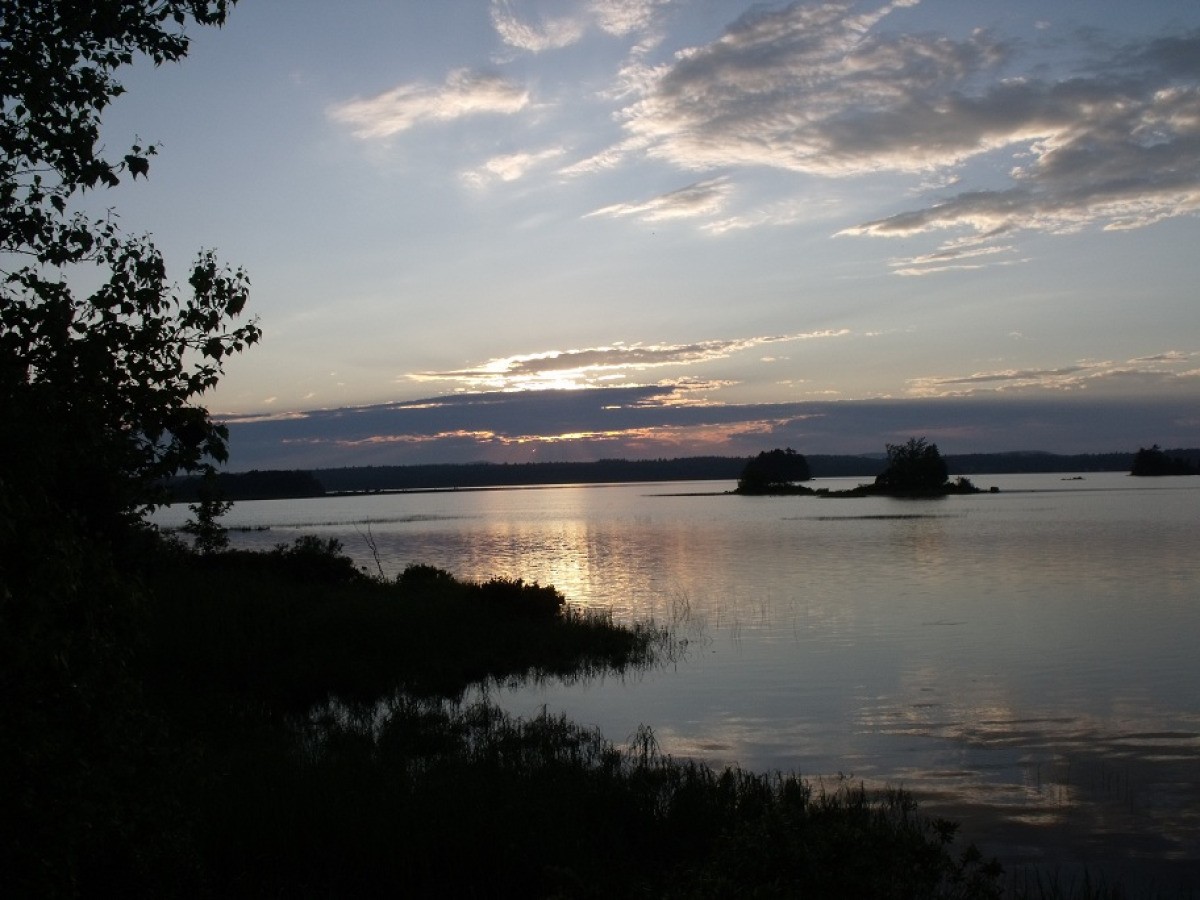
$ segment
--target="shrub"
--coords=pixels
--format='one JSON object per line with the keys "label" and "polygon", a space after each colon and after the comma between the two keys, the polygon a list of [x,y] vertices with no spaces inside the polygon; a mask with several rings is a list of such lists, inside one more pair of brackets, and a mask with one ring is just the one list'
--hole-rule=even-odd
{"label": "shrub", "polygon": [[787,491],[796,483],[811,480],[811,475],[806,458],[790,448],[762,452],[746,464],[739,480],[737,490],[741,493],[769,493],[773,491]]}
{"label": "shrub", "polygon": [[897,445],[886,444],[888,462],[887,469],[876,478],[875,486],[898,491],[927,491],[942,489],[948,480],[948,468],[936,445],[929,443],[923,438],[912,438],[905,443]]}

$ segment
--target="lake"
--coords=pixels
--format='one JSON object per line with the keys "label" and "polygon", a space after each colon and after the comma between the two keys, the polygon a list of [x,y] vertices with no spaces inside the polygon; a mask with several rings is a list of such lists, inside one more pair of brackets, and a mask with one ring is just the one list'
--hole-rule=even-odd
{"label": "lake", "polygon": [[[1141,884],[1200,886],[1200,478],[1135,479],[1115,472],[1071,477],[1058,474],[977,476],[974,483],[1001,493],[927,500],[729,497],[727,482],[638,484],[371,495],[238,503],[224,521],[233,531],[234,546],[269,547],[305,533],[338,538],[361,566],[393,576],[413,561],[439,566],[463,578],[510,576],[557,586],[574,604],[609,609],[618,620],[648,619],[672,624],[684,645],[676,658],[655,670],[567,685],[556,682],[489,689],[492,700],[520,716],[562,710],[620,745],[643,723],[652,727],[664,751],[755,770],[783,769],[831,784],[840,772],[870,786],[903,786],[918,798],[924,811],[960,820],[965,834],[1011,866],[1042,862],[1068,873],[1083,862]],[[184,521],[187,510],[172,508],[155,517],[166,526]],[[813,486],[852,487],[858,480],[820,479]]]}

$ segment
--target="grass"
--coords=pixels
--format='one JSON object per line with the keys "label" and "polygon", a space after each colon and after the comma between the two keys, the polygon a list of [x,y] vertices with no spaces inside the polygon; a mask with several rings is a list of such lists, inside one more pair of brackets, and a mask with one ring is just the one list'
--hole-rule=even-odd
{"label": "grass", "polygon": [[795,777],[715,770],[662,755],[647,728],[629,748],[614,747],[598,733],[553,715],[515,721],[488,704],[460,705],[465,688],[482,681],[585,674],[650,665],[672,651],[670,634],[653,626],[617,627],[608,616],[578,613],[553,588],[506,579],[464,583],[433,567],[411,566],[394,583],[366,577],[329,545],[311,539],[273,552],[165,555],[148,581],[154,597],[142,664],[157,707],[166,710],[177,741],[198,750],[180,787],[190,812],[191,884],[203,896],[394,896],[399,889],[411,896],[723,896],[750,891],[762,896],[992,897],[996,873],[977,857],[955,855],[949,824],[924,821],[900,793],[871,796],[847,783],[819,792]]}
{"label": "grass", "polygon": [[399,886],[409,896],[638,897],[992,897],[995,871],[975,857],[951,853],[952,825],[922,820],[901,793],[872,796],[846,782],[821,792],[794,777],[712,769],[662,755],[646,729],[629,748],[615,748],[596,732],[553,715],[515,721],[489,705],[455,706],[397,697],[381,717],[356,717],[337,707],[326,708],[306,723],[285,764],[274,766],[268,779],[253,771],[227,795],[238,798],[207,831],[218,839],[209,849],[216,893],[262,895],[287,884],[289,896],[394,896]]}
{"label": "grass", "polygon": [[296,715],[334,696],[349,704],[369,704],[399,689],[416,696],[458,696],[472,684],[537,676],[579,677],[593,671],[646,666],[669,650],[670,634],[652,626],[617,627],[605,612],[579,612],[551,587],[500,578],[478,583],[458,581],[445,572],[426,566],[411,566],[393,583],[365,576],[333,547],[302,541],[271,553],[234,552],[169,558],[153,572],[152,591],[164,601],[153,605],[147,655],[155,683],[174,695],[169,702],[192,696],[195,685],[204,684],[206,695],[222,703],[256,702],[276,711]]}
{"label": "grass", "polygon": [[[486,703],[462,704],[469,685],[533,677],[573,677],[656,664],[673,651],[671,633],[651,625],[627,627],[572,609],[554,588],[507,579],[465,583],[429,566],[412,566],[393,583],[364,575],[330,543],[307,539],[269,553],[224,552],[200,556],[164,546],[145,554],[136,582],[71,573],[74,607],[35,629],[0,607],[3,647],[26,654],[3,671],[6,731],[0,728],[0,797],[8,814],[0,823],[0,867],[10,896],[243,897],[656,897],[955,898],[1120,897],[1108,887],[1065,890],[1056,882],[1005,885],[999,868],[959,841],[953,823],[923,817],[903,791],[869,792],[847,780],[817,786],[790,775],[721,770],[664,755],[647,727],[624,748],[558,715],[515,720]],[[108,607],[121,612],[105,625],[82,613]]]}

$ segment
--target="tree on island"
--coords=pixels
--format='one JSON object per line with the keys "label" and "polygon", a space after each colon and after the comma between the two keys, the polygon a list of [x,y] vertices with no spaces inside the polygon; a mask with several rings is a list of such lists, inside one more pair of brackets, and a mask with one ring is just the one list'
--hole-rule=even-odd
{"label": "tree on island", "polygon": [[1183,459],[1168,456],[1156,443],[1150,448],[1140,448],[1135,456],[1130,474],[1134,476],[1152,476],[1195,475],[1200,474],[1200,468]]}
{"label": "tree on island", "polygon": [[912,438],[903,444],[886,444],[888,465],[871,486],[863,484],[847,490],[812,489],[798,482],[809,481],[811,476],[806,458],[790,449],[763,452],[748,462],[744,468],[735,493],[745,495],[814,495],[824,497],[862,497],[876,495],[916,495],[920,496],[980,493],[979,489],[967,478],[961,476],[953,482],[949,481],[948,468],[936,445],[927,442],[925,438]]}
{"label": "tree on island", "polygon": [[936,444],[928,443],[925,438],[913,437],[903,444],[886,444],[888,466],[875,480],[875,487],[889,491],[912,492],[943,491],[948,485],[949,476],[947,464],[941,455]]}
{"label": "tree on island", "polygon": [[743,470],[738,482],[737,492],[745,494],[782,493],[798,491],[797,483],[811,480],[811,474],[806,458],[792,449],[788,448],[761,452],[747,463]]}

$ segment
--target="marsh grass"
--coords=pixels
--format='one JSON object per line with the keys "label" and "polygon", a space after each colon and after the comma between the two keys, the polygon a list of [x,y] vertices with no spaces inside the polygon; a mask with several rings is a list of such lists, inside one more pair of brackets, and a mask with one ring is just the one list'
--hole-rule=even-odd
{"label": "marsh grass", "polygon": [[554,588],[499,578],[480,583],[460,581],[433,567],[411,566],[394,583],[366,577],[333,547],[301,543],[266,554],[245,552],[177,557],[155,570],[154,591],[164,601],[155,604],[148,655],[155,682],[179,702],[192,703],[194,686],[201,683],[210,697],[233,703],[257,702],[272,710],[297,716],[333,696],[351,704],[369,704],[399,689],[418,696],[458,696],[472,684],[537,676],[576,676],[581,672],[617,671],[649,665],[670,652],[671,632],[651,625],[618,628],[607,613],[583,611],[568,605]]}
{"label": "marsh grass", "polygon": [[[999,868],[957,841],[953,823],[922,817],[902,791],[871,793],[847,779],[815,786],[795,776],[716,769],[663,754],[650,728],[641,728],[625,748],[612,745],[597,731],[552,714],[515,720],[486,702],[463,703],[469,686],[529,677],[577,677],[659,664],[677,650],[670,629],[616,626],[609,617],[574,610],[554,588],[507,579],[465,583],[434,567],[413,566],[391,583],[358,571],[333,542],[306,539],[268,553],[191,553],[169,545],[147,555],[135,583],[95,584],[84,598],[137,596],[119,630],[87,625],[88,647],[99,633],[119,648],[91,676],[75,665],[70,695],[50,694],[32,661],[4,683],[30,695],[5,715],[25,728],[0,742],[5,758],[26,766],[20,792],[7,791],[3,878],[11,896],[240,897],[617,897],[994,898],[1001,895]],[[1013,896],[1063,896],[1049,882]]]}
{"label": "marsh grass", "polygon": [[198,748],[179,788],[191,813],[197,892],[210,896],[618,896],[993,897],[996,871],[977,856],[954,850],[954,826],[920,818],[902,793],[870,794],[846,781],[818,790],[795,777],[715,769],[664,755],[646,727],[623,749],[558,715],[515,720],[485,702],[461,704],[469,686],[528,677],[573,677],[659,664],[675,651],[669,629],[616,626],[607,615],[580,612],[551,587],[505,579],[466,583],[430,566],[412,566],[392,583],[365,575],[339,554],[337,544],[308,540],[267,553],[167,554],[150,573],[153,606],[142,660],[146,677],[182,745]]}
{"label": "marsh grass", "polygon": [[873,795],[847,781],[819,791],[795,776],[759,775],[732,769],[721,771],[663,755],[649,730],[643,728],[627,748],[614,747],[597,732],[551,714],[519,721],[486,704],[459,705],[396,696],[383,716],[357,717],[343,708],[325,708],[304,724],[286,760],[267,775],[247,770],[228,794],[237,806],[222,808],[209,852],[221,880],[212,886],[218,893],[283,893],[321,896],[726,897],[732,896],[928,898],[997,896],[994,870],[975,855],[953,852],[953,825],[919,818],[912,803],[897,791]]}
{"label": "marsh grass", "polygon": [[1180,894],[1154,893],[1148,890],[1137,893],[1128,892],[1125,887],[1085,871],[1067,877],[1056,872],[1032,869],[1013,873],[1008,878],[1007,894],[1015,900],[1032,899],[1043,900],[1130,900],[1134,897],[1186,897],[1190,894]]}

